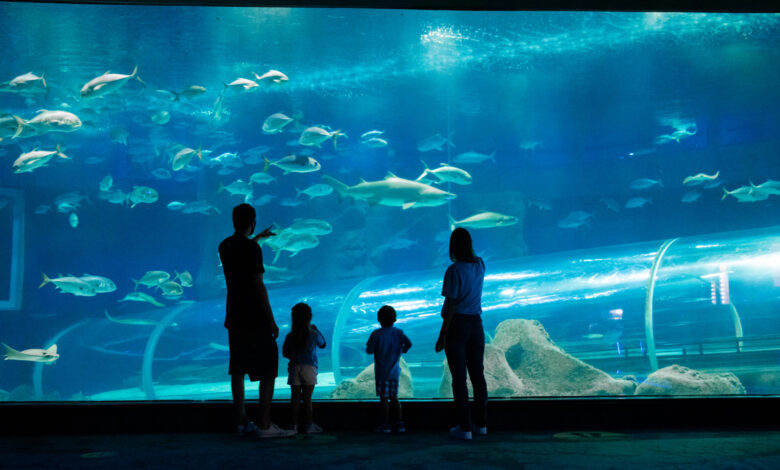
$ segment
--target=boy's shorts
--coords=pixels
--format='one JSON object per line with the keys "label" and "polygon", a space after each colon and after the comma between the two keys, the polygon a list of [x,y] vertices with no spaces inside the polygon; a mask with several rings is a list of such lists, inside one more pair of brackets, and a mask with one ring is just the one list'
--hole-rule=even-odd
{"label": "boy's shorts", "polygon": [[377,396],[387,398],[392,398],[397,397],[398,393],[398,380],[389,380],[385,381],[380,381],[376,382],[376,392]]}
{"label": "boy's shorts", "polygon": [[288,385],[296,386],[313,385],[317,385],[317,369],[315,366],[306,364],[299,364],[292,367],[288,368]]}

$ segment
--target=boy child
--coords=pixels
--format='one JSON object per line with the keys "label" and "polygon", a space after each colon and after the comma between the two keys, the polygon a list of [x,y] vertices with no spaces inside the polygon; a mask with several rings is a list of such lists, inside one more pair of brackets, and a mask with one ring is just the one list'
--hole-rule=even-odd
{"label": "boy child", "polygon": [[[380,408],[383,421],[377,428],[376,432],[387,433],[393,431],[401,433],[405,432],[398,395],[398,384],[400,373],[399,359],[402,353],[406,353],[413,345],[403,331],[393,326],[396,320],[396,312],[393,307],[386,305],[380,308],[377,315],[381,328],[374,330],[371,334],[366,346],[366,353],[374,355],[374,368],[377,394],[380,398]],[[392,407],[392,414],[393,422],[391,427],[390,420],[390,407]]]}

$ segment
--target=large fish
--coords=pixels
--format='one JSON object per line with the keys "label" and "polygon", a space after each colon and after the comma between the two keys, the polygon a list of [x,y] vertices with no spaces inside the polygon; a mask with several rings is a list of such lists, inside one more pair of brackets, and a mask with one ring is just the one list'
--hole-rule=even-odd
{"label": "large fish", "polygon": [[130,75],[120,74],[107,72],[102,75],[91,80],[84,85],[81,89],[81,94],[82,98],[92,98],[105,95],[115,91],[122,87],[130,78],[136,78],[141,84],[145,86],[145,84],[138,75],[138,67],[136,66]]}
{"label": "large fish", "polygon": [[111,279],[104,277],[85,273],[79,279],[87,283],[94,289],[96,293],[107,293],[111,292],[116,291],[116,285]]}
{"label": "large fish", "polygon": [[457,222],[453,217],[449,217],[451,231],[458,227],[465,227],[474,229],[478,229],[500,227],[510,226],[518,223],[518,218],[513,216],[501,214],[493,212],[482,212],[461,220]]}
{"label": "large fish", "polygon": [[130,279],[134,282],[136,290],[139,284],[149,287],[154,287],[161,283],[166,281],[170,279],[170,274],[164,271],[149,271],[145,273],[143,277],[140,280]]}
{"label": "large fish", "polygon": [[43,272],[43,282],[38,286],[40,288],[49,283],[54,284],[56,289],[63,293],[69,293],[78,296],[95,296],[97,292],[94,287],[87,282],[74,276],[62,276],[55,278],[50,278]]}
{"label": "large fish", "polygon": [[253,74],[258,82],[266,81],[275,84],[283,84],[289,80],[287,76],[283,73],[279,71],[275,70],[269,70],[261,76],[253,72]]}
{"label": "large fish", "polygon": [[40,167],[46,166],[51,159],[56,155],[64,159],[69,159],[69,157],[62,153],[59,144],[55,151],[36,150],[38,149],[20,155],[13,163],[14,172],[17,173],[31,172]]}
{"label": "large fish", "polygon": [[47,87],[44,75],[38,76],[31,72],[18,76],[11,80],[8,84],[8,91],[20,92],[39,91],[41,87],[45,88]]}
{"label": "large fish", "polygon": [[565,218],[561,219],[558,223],[558,227],[563,228],[576,228],[585,225],[589,224],[588,219],[592,218],[592,214],[581,210],[577,210],[569,213]]}
{"label": "large fish", "polygon": [[265,161],[264,172],[271,166],[275,166],[283,170],[285,175],[289,173],[305,173],[317,171],[321,169],[320,163],[316,160],[314,158],[302,155],[289,155],[271,163],[266,156]]}
{"label": "large fish", "polygon": [[46,349],[29,349],[21,351],[17,351],[6,344],[2,343],[6,350],[5,360],[27,361],[45,363],[52,363],[58,359],[59,355],[57,352],[57,346],[56,344]]}
{"label": "large fish", "polygon": [[318,236],[326,235],[332,232],[332,226],[327,221],[316,219],[307,219],[295,218],[293,224],[285,229],[285,232],[307,234]]}
{"label": "large fish", "polygon": [[445,163],[441,163],[439,167],[432,170],[430,170],[423,160],[424,172],[418,177],[416,181],[428,183],[427,176],[433,176],[437,181],[435,182],[450,182],[461,185],[469,185],[472,181],[472,176],[464,170],[448,165]]}
{"label": "large fish", "polygon": [[25,123],[26,127],[32,128],[35,131],[34,134],[41,134],[49,132],[71,132],[77,130],[82,127],[82,121],[74,114],[66,111],[58,110],[48,110],[42,109],[37,111],[38,114],[32,119]]}
{"label": "large fish", "polygon": [[231,90],[238,92],[247,92],[259,86],[255,81],[248,79],[243,78],[239,78],[230,83],[224,83],[224,88],[223,92]]}
{"label": "large fish", "polygon": [[351,198],[368,202],[370,204],[376,204],[407,209],[411,208],[439,206],[456,197],[456,195],[426,184],[397,177],[389,171],[383,180],[368,182],[362,179],[357,185],[349,186],[325,174],[322,178],[335,189],[340,198]]}
{"label": "large fish", "polygon": [[300,145],[309,146],[320,147],[323,142],[332,138],[334,149],[337,149],[337,138],[342,137],[347,138],[347,134],[341,131],[342,130],[329,131],[319,127],[314,126],[306,129],[300,135],[298,142]]}

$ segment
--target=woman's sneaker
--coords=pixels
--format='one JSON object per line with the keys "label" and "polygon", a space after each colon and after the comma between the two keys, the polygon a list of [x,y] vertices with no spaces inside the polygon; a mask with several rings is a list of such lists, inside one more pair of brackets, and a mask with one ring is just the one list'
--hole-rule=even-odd
{"label": "woman's sneaker", "polygon": [[460,426],[456,426],[451,429],[449,435],[451,439],[460,440],[472,440],[472,431],[463,431]]}
{"label": "woman's sneaker", "polygon": [[403,421],[397,421],[393,423],[392,427],[392,431],[396,433],[405,433],[405,427]]}
{"label": "woman's sneaker", "polygon": [[392,429],[391,428],[390,424],[386,423],[377,426],[374,430],[377,433],[390,433]]}
{"label": "woman's sneaker", "polygon": [[317,424],[315,423],[310,423],[305,429],[303,432],[306,434],[314,434],[321,433],[323,432],[323,428]]}
{"label": "woman's sneaker", "polygon": [[237,431],[240,436],[245,436],[250,435],[257,432],[258,428],[254,422],[250,421],[245,425],[238,425]]}
{"label": "woman's sneaker", "polygon": [[262,429],[258,428],[256,432],[257,437],[262,438],[280,438],[291,437],[295,435],[296,431],[288,429],[282,429],[277,425],[273,423],[266,429]]}

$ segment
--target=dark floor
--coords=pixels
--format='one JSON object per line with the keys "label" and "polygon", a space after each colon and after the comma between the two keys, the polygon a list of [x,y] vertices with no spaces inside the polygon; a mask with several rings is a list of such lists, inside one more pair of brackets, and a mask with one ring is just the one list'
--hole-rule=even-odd
{"label": "dark floor", "polygon": [[597,433],[533,433],[499,432],[468,442],[449,441],[445,433],[408,433],[404,435],[380,435],[361,433],[331,433],[280,440],[261,440],[254,438],[241,438],[228,434],[173,434],[25,437],[6,436],[0,439],[0,469],[89,469],[93,468],[132,469],[142,468],[225,469],[308,468],[368,469],[387,468],[445,469],[502,468],[527,469],[545,468],[686,469],[780,469],[780,432],[770,431]]}

